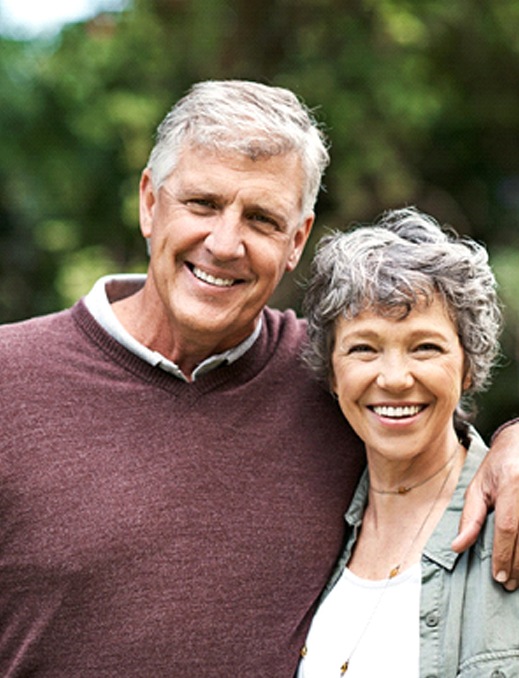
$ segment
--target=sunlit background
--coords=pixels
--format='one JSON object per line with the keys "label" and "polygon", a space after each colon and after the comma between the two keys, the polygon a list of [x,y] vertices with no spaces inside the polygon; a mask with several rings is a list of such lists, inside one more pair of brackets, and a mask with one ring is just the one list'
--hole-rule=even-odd
{"label": "sunlit background", "polygon": [[67,23],[87,20],[102,11],[110,10],[115,11],[123,9],[126,4],[126,0],[0,0],[0,29],[3,35],[9,35],[21,38],[32,38],[44,35],[54,34],[62,28]]}
{"label": "sunlit background", "polygon": [[503,343],[504,355],[490,394],[480,400],[478,424],[486,437],[498,423],[519,413],[519,3],[514,0],[365,0],[338,3],[334,0],[53,0],[0,0],[0,323],[64,308],[86,292],[97,277],[107,272],[145,270],[146,256],[137,225],[137,190],[140,173],[152,144],[154,129],[172,103],[196,80],[211,78],[249,78],[291,88],[313,107],[332,140],[332,162],[319,203],[315,233],[299,270],[277,291],[272,304],[299,308],[302,281],[317,237],[328,227],[345,228],[355,221],[367,222],[389,207],[413,204],[488,245],[506,306],[507,328]]}

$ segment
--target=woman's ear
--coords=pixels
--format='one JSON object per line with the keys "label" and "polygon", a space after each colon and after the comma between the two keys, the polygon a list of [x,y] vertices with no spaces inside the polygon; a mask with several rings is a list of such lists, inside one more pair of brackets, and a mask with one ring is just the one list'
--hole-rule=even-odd
{"label": "woman's ear", "polygon": [[330,391],[334,399],[338,400],[338,396],[336,388],[336,384],[335,375],[332,373],[329,380],[329,385]]}
{"label": "woman's ear", "polygon": [[472,376],[469,361],[464,350],[464,359],[463,374],[464,374],[462,382],[462,389],[463,393],[467,391],[472,385]]}

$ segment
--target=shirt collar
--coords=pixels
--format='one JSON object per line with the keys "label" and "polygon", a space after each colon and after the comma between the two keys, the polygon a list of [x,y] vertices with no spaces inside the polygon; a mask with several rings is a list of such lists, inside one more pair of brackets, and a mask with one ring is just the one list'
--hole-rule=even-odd
{"label": "shirt collar", "polygon": [[451,543],[458,534],[459,524],[464,505],[466,489],[488,450],[483,441],[475,429],[470,428],[468,436],[470,441],[467,455],[457,485],[450,502],[442,516],[424,549],[424,554],[431,560],[448,570],[452,570],[456,561],[461,555],[451,550]]}
{"label": "shirt collar", "polygon": [[[84,300],[88,310],[98,323],[117,341],[126,348],[150,364],[159,367],[185,382],[189,381],[177,364],[167,358],[158,352],[148,348],[136,340],[122,325],[113,311],[109,299],[107,289],[108,283],[116,298],[121,298],[135,292],[144,285],[147,276],[143,274],[118,274],[101,277],[94,285]],[[251,348],[261,332],[262,321],[261,317],[252,334],[239,344],[221,353],[212,355],[201,362],[194,370],[191,376],[192,381],[212,370],[224,365],[233,363]]]}

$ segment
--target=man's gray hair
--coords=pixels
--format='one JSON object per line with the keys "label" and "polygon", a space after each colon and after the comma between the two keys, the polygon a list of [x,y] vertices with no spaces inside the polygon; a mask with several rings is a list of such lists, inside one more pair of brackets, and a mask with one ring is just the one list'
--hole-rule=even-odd
{"label": "man's gray hair", "polygon": [[434,219],[412,208],[387,211],[373,226],[362,226],[348,232],[337,232],[324,236],[318,244],[303,305],[308,321],[309,342],[305,352],[305,359],[318,376],[330,384],[332,375],[331,358],[333,350],[336,321],[341,317],[354,318],[366,308],[389,317],[404,318],[419,302],[431,303],[438,294],[455,324],[466,358],[467,374],[470,378],[470,385],[465,394],[482,391],[488,383],[492,366],[499,351],[498,342],[502,324],[501,306],[496,293],[496,281],[488,262],[488,255],[484,246],[466,237],[460,237],[451,229],[442,229]]}
{"label": "man's gray hair", "polygon": [[323,174],[329,162],[329,156],[324,135],[309,109],[290,90],[242,80],[204,81],[195,84],[185,96],[177,102],[158,127],[156,142],[148,161],[154,187],[159,188],[174,169],[183,149],[190,146],[221,152],[233,152],[245,155],[253,159],[269,157],[294,152],[300,157],[305,178],[302,188],[302,210],[304,215],[312,211],[320,188]]}

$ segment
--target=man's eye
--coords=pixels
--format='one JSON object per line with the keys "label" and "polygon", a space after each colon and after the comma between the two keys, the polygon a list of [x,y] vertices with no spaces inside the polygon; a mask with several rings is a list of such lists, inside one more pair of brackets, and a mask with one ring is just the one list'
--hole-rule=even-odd
{"label": "man's eye", "polygon": [[275,219],[267,215],[260,213],[255,213],[248,215],[248,220],[259,230],[264,232],[268,232],[272,231],[279,230],[279,225]]}
{"label": "man's eye", "polygon": [[201,198],[191,198],[186,201],[188,205],[196,209],[205,210],[213,210],[217,207],[215,202],[209,199]]}

